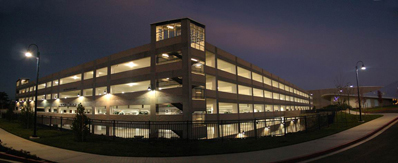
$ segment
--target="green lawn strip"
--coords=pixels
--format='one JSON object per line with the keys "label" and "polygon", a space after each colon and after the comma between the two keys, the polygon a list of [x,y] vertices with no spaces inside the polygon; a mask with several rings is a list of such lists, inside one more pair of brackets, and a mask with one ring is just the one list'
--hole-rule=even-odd
{"label": "green lawn strip", "polygon": [[[337,117],[337,123],[331,125],[320,130],[309,132],[301,132],[279,137],[263,137],[256,140],[255,138],[229,140],[225,139],[224,141],[218,140],[189,141],[183,140],[162,140],[140,141],[128,139],[120,139],[112,140],[108,137],[97,135],[92,135],[89,137],[87,142],[75,142],[73,139],[73,133],[70,131],[62,131],[46,128],[48,127],[39,127],[38,134],[41,138],[33,141],[44,144],[57,147],[79,151],[104,155],[121,156],[161,157],[184,156],[222,154],[254,151],[275,148],[300,143],[320,138],[337,133],[358,125],[361,124],[358,120],[358,116],[341,113]],[[27,138],[32,134],[32,130],[23,129],[17,124],[8,122],[4,120],[0,120],[0,127],[16,135]],[[382,116],[380,115],[366,115],[362,117],[366,122]]]}

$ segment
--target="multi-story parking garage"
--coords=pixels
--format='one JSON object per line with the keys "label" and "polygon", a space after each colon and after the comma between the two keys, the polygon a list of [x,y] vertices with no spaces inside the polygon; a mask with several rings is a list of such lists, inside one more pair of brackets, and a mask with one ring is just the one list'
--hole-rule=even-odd
{"label": "multi-story parking garage", "polygon": [[[210,44],[205,42],[205,25],[188,18],[184,18],[151,24],[151,43],[130,49],[58,72],[46,76],[39,79],[38,94],[38,109],[39,115],[45,115],[69,117],[74,115],[77,104],[81,103],[85,108],[90,118],[108,120],[149,121],[205,121],[228,120],[242,120],[280,116],[296,113],[310,108],[310,97],[307,92],[269,72]],[[28,104],[33,105],[35,100],[34,96],[35,84],[27,79],[18,79],[17,84],[17,105],[19,109]]]}

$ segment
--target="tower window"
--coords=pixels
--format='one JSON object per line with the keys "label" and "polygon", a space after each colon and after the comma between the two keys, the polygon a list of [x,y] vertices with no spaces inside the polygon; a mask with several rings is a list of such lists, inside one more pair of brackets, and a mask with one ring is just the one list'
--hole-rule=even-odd
{"label": "tower window", "polygon": [[204,28],[203,28],[191,23],[190,26],[190,31],[191,43],[191,47],[199,50],[204,51],[205,39],[205,32]]}
{"label": "tower window", "polygon": [[173,23],[164,25],[156,26],[156,41],[158,41],[174,37],[182,35],[181,34],[181,23]]}

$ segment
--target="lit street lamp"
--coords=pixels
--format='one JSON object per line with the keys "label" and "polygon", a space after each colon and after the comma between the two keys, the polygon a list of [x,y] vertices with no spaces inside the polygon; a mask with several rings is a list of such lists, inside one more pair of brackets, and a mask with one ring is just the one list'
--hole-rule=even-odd
{"label": "lit street lamp", "polygon": [[[38,46],[35,44],[30,44],[27,49],[27,52],[25,54],[26,57],[36,57],[37,63],[36,80],[35,99],[35,103],[34,120],[34,130],[33,134],[30,138],[32,139],[39,138],[36,133],[37,129],[37,123],[36,125],[37,119],[37,113],[38,97],[38,83],[39,77],[40,59],[40,54]],[[31,46],[35,46],[37,51],[37,55],[35,56],[31,53],[30,48]]]}
{"label": "lit street lamp", "polygon": [[363,62],[362,61],[358,61],[356,64],[356,77],[357,87],[358,103],[360,115],[360,117],[359,121],[362,122],[361,109],[360,93],[359,90],[358,73],[359,71],[358,68],[358,63],[362,63],[361,71],[362,70],[366,70],[366,67],[365,67]]}

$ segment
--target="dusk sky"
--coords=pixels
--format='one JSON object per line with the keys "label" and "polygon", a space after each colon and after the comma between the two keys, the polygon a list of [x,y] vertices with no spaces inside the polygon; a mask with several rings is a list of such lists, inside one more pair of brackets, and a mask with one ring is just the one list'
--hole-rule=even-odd
{"label": "dusk sky", "polygon": [[95,0],[91,1],[51,0],[0,0],[0,38],[1,70],[0,91],[6,91],[11,98],[15,97],[15,81],[21,77],[35,80],[36,60],[24,58],[24,52],[29,44],[34,43],[39,46],[42,58],[41,69],[41,77],[90,61],[145,44],[150,43],[150,23],[186,17],[191,18],[206,25],[206,41],[226,51],[258,66],[304,89],[309,90],[335,87],[334,81],[337,76],[343,76],[346,82],[355,83],[355,63],[361,59],[368,69],[360,72],[360,84],[368,86],[384,86],[398,80],[398,0],[392,0],[329,0],[299,1],[295,0],[225,1],[195,1],[185,0],[133,1],[129,0],[109,1]]}

